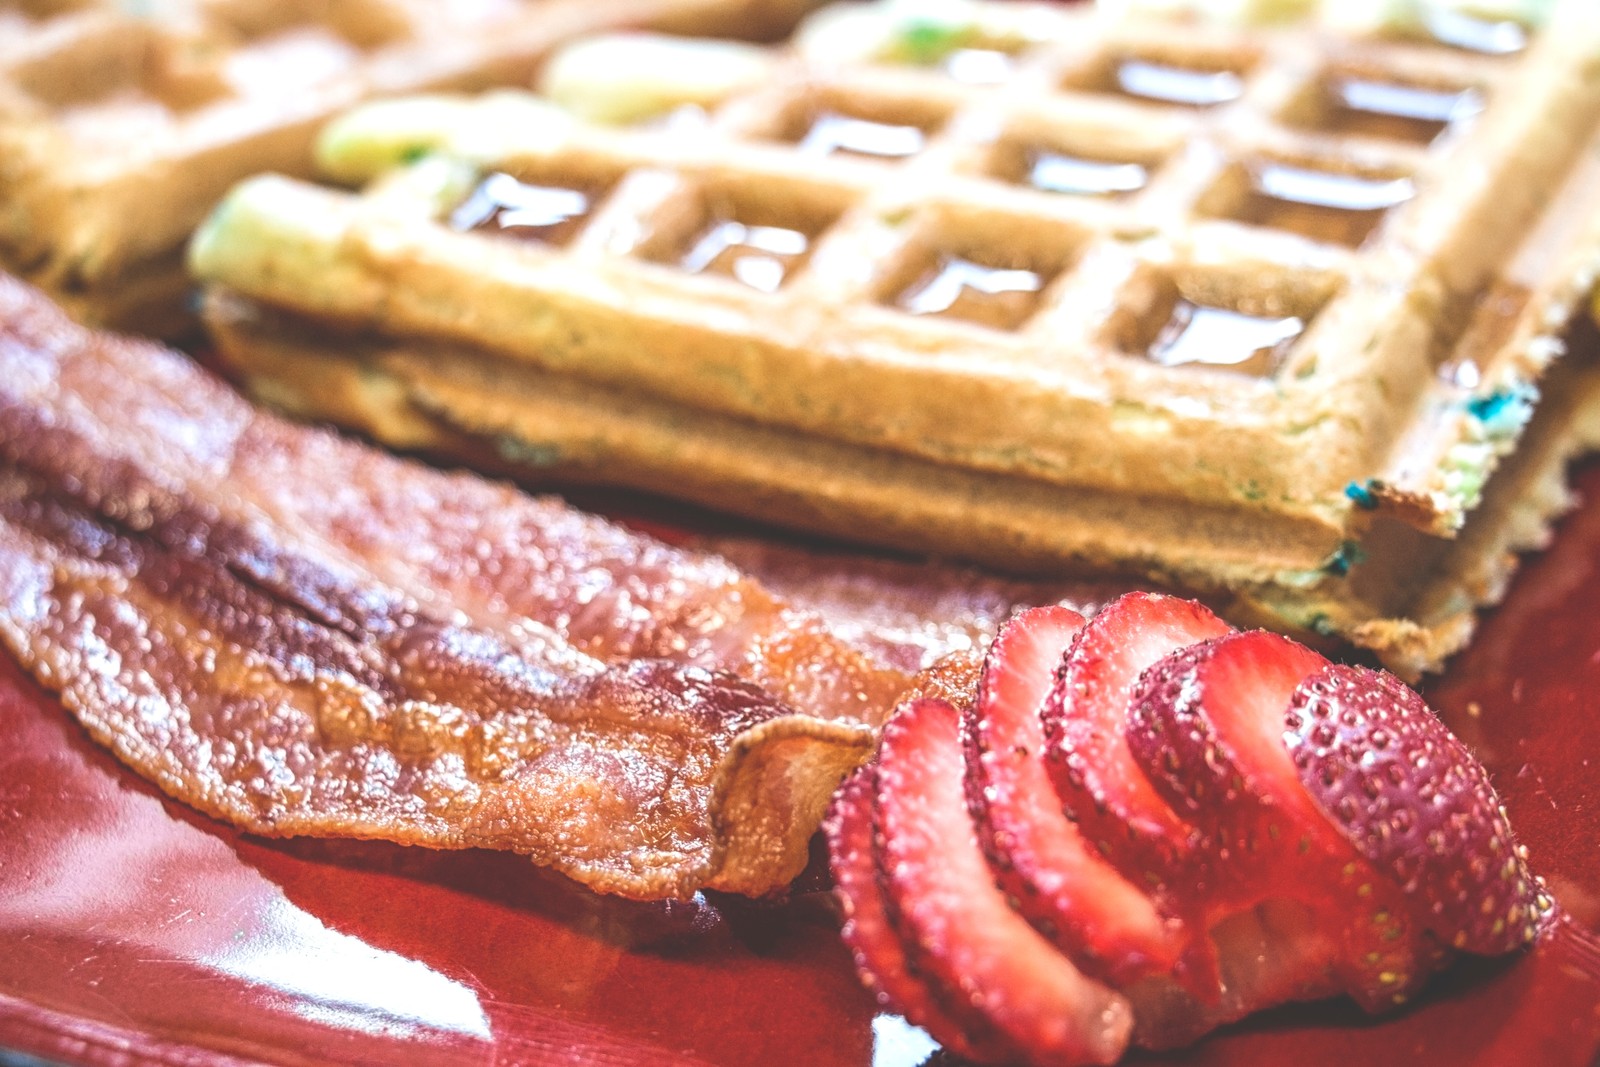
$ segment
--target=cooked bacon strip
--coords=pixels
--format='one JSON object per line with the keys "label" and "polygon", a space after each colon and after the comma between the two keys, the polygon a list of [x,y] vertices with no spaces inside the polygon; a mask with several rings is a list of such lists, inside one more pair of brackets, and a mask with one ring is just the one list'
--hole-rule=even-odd
{"label": "cooked bacon strip", "polygon": [[[84,331],[22,284],[0,277],[0,638],[104,743],[174,796],[260,833],[370,836],[431,846],[514,848],[599,889],[636,896],[682,895],[702,886],[759,894],[793,877],[834,784],[869,752],[876,723],[903,692],[969,693],[974,661],[953,655],[914,677],[888,653],[898,638],[849,642],[716,556],[666,546],[564,507],[468,476],[443,474],[259,413],[183,358],[156,346]],[[961,625],[926,624],[954,648]]]}

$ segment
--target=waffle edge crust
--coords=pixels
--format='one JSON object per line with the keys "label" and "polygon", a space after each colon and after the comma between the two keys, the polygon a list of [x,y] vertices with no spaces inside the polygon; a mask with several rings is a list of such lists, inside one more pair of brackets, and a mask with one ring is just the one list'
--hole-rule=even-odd
{"label": "waffle edge crust", "polygon": [[299,413],[526,478],[632,485],[796,527],[1028,572],[1121,572],[1207,595],[1241,619],[1364,645],[1409,678],[1440,665],[1565,504],[1564,463],[1600,441],[1600,370],[1567,353],[1567,332],[1600,267],[1600,10],[1562,1],[1541,28],[1480,20],[1480,37],[1447,41],[1422,21],[1348,25],[1332,2],[1285,24],[1250,27],[1042,6],[972,4],[942,23],[909,19],[882,3],[819,13],[789,45],[766,51],[716,99],[652,122],[606,126],[526,94],[423,98],[361,108],[328,128],[319,150],[326,186],[268,176],[235,187],[190,247],[219,354],[260,396]]}

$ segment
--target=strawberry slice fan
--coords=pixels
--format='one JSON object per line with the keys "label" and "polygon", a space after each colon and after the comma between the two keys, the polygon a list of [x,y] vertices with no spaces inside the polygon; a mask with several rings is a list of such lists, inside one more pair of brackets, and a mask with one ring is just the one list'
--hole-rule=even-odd
{"label": "strawberry slice fan", "polygon": [[1198,604],[1158,594],[1133,593],[1088,620],[1063,607],[1038,607],[1015,616],[989,649],[973,704],[960,710],[936,698],[909,701],[886,725],[877,762],[853,776],[836,797],[825,827],[846,940],[862,978],[883,1006],[922,1026],[953,1052],[983,1063],[1107,1064],[1133,1046],[1168,1049],[1272,1004],[1344,994],[1372,1013],[1402,1005],[1456,954],[1502,955],[1532,941],[1554,918],[1554,904],[1526,863],[1484,769],[1411,690],[1383,672],[1335,664],[1278,634],[1235,631]]}

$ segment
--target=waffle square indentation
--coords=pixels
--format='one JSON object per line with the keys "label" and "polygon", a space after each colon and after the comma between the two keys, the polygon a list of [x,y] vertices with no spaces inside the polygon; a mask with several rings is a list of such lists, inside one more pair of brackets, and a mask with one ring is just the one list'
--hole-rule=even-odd
{"label": "waffle square indentation", "polygon": [[1373,69],[1336,69],[1325,72],[1287,110],[1283,118],[1291,125],[1339,136],[1367,137],[1421,145],[1429,145],[1445,131],[1476,116],[1485,107],[1484,94],[1476,86],[1420,81],[1392,72]]}
{"label": "waffle square indentation", "polygon": [[946,107],[916,100],[882,99],[840,92],[822,91],[804,94],[785,109],[775,139],[792,144],[802,156],[841,156],[881,162],[898,162],[919,154],[949,116]]}
{"label": "waffle square indentation", "polygon": [[1523,52],[1530,42],[1530,30],[1523,23],[1511,18],[1488,17],[1434,2],[1423,4],[1418,14],[1420,25],[1416,37],[1454,49],[1491,56],[1508,56]]}
{"label": "waffle square indentation", "polygon": [[1106,331],[1111,346],[1126,357],[1148,361],[1164,367],[1203,369],[1260,378],[1273,378],[1287,365],[1294,347],[1332,293],[1333,285],[1321,277],[1294,278],[1264,285],[1259,271],[1252,277],[1241,277],[1208,268],[1143,264],[1126,285]]}
{"label": "waffle square indentation", "polygon": [[776,294],[805,269],[817,241],[834,223],[843,209],[843,200],[828,190],[777,183],[742,183],[723,186],[702,184],[668,211],[669,221],[639,252],[646,259],[674,266],[689,274],[721,278],[759,292]]}
{"label": "waffle square indentation", "polygon": [[954,319],[1002,331],[1018,330],[1037,312],[1052,281],[1077,257],[1078,235],[1059,232],[1057,227],[1001,216],[985,217],[982,211],[934,208],[916,229],[916,234],[881,280],[878,297],[882,304],[917,317]]}
{"label": "waffle square indentation", "polygon": [[1096,198],[1122,198],[1138,192],[1146,187],[1161,158],[1153,152],[1131,151],[1079,143],[1074,139],[1010,136],[998,142],[989,159],[989,173],[1006,182],[1048,193]]}
{"label": "waffle square indentation", "polygon": [[1243,97],[1252,57],[1229,54],[1175,54],[1169,51],[1135,51],[1129,50],[1103,55],[1086,67],[1070,74],[1064,84],[1065,88],[1120,96],[1150,104],[1201,109],[1229,104]]}
{"label": "waffle square indentation", "polygon": [[1319,243],[1355,248],[1362,246],[1390,210],[1412,199],[1416,192],[1412,179],[1402,170],[1358,170],[1339,160],[1256,158],[1231,166],[1200,202],[1201,213],[1263,228],[1288,232]]}
{"label": "waffle square indentation", "polygon": [[449,226],[459,231],[487,232],[558,247],[567,245],[592,215],[599,202],[606,196],[615,179],[588,174],[513,174],[497,170],[485,176],[448,217]]}

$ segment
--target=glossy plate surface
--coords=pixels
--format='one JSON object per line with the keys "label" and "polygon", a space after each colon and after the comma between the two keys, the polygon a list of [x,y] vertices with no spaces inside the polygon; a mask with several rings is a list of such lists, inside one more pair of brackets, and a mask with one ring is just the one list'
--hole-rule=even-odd
{"label": "glossy plate surface", "polygon": [[[167,800],[90,742],[61,708],[0,654],[0,1047],[70,1064],[557,1064],[656,1067],[808,1064],[820,1067],[914,1067],[930,1054],[925,1036],[876,1011],[856,982],[823,896],[803,893],[783,907],[724,900],[648,906],[595,897],[512,856],[484,853],[441,854],[380,844],[265,840],[240,834]],[[1600,462],[1576,472],[1582,503],[1547,552],[1527,562],[1509,598],[1430,696],[1490,768],[1517,829],[1572,920],[1534,951],[1509,963],[1457,967],[1412,1012],[1376,1022],[1339,1002],[1287,1008],[1157,1063],[1311,1067],[1358,1064],[1589,1067],[1600,1048],[1600,518]]]}

